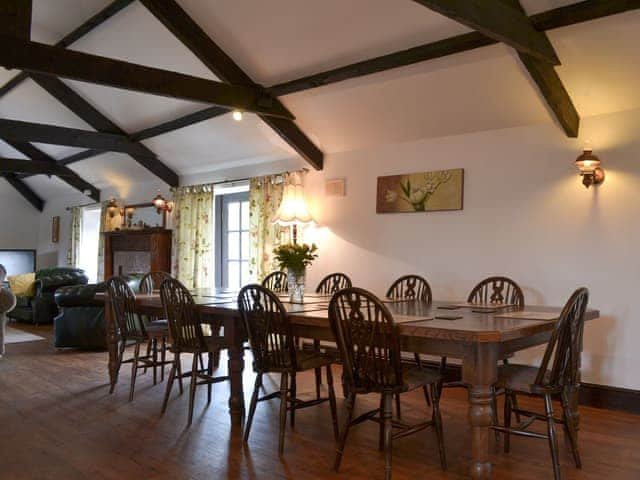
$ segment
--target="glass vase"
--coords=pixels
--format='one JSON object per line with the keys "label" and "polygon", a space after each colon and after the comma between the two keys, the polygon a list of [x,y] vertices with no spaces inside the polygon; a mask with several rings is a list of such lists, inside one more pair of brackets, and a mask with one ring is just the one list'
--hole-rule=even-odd
{"label": "glass vase", "polygon": [[288,278],[288,288],[289,298],[291,303],[303,303],[304,295],[305,282],[306,272],[305,270],[299,271],[295,271],[291,269],[288,269],[287,280]]}

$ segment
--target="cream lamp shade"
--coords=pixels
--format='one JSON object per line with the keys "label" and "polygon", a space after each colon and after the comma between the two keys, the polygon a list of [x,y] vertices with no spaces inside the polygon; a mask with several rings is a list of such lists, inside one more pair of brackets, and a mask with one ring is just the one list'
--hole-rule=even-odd
{"label": "cream lamp shade", "polygon": [[309,212],[304,197],[304,192],[302,184],[297,184],[287,183],[284,187],[281,203],[272,220],[275,223],[286,226],[315,223]]}

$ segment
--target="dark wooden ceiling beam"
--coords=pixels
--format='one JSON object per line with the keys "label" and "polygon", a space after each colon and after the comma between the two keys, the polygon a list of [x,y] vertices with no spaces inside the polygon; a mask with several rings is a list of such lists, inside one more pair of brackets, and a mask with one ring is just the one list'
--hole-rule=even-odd
{"label": "dark wooden ceiling beam", "polygon": [[[141,0],[147,9],[162,23],[219,78],[233,85],[240,85],[249,88],[257,88],[257,85],[199,26],[174,0]],[[285,121],[277,120],[261,115],[259,116],[287,143],[315,168],[321,170],[323,166],[324,155],[291,119]],[[285,108],[280,101],[274,98],[274,104]]]}
{"label": "dark wooden ceiling beam", "polygon": [[[576,109],[554,66],[528,54],[518,51],[519,58],[538,87],[542,95],[553,114],[562,127],[568,137],[576,138],[579,132],[580,118]],[[525,12],[519,0],[500,0],[507,5],[525,14]],[[546,38],[546,33],[542,33]]]}
{"label": "dark wooden ceiling beam", "polygon": [[187,126],[202,122],[230,112],[228,109],[217,107],[209,107],[160,124],[131,134],[130,138],[138,141],[154,137],[183,128]]}
{"label": "dark wooden ceiling beam", "polygon": [[[67,167],[62,166],[67,175],[60,177],[61,180],[84,194],[90,193],[87,195],[97,202],[100,201],[100,191],[88,182],[83,179],[75,172]],[[16,141],[5,138],[0,136],[5,142],[31,160],[46,162],[52,164],[56,165],[56,160],[47,154],[28,142]]]}
{"label": "dark wooden ceiling beam", "polygon": [[13,188],[21,194],[24,199],[28,201],[31,205],[39,211],[42,212],[44,208],[44,200],[40,197],[25,183],[21,179],[17,178],[15,174],[7,173],[9,174],[0,174],[0,177],[5,179]]}
{"label": "dark wooden ceiling beam", "polygon": [[8,158],[0,158],[0,174],[14,173],[15,174],[21,174],[25,173],[33,175],[43,174],[48,175],[55,175],[61,177],[70,175],[61,165],[54,163],[32,160],[28,160]]}
{"label": "dark wooden ceiling beam", "polygon": [[32,142],[77,147],[132,154],[143,156],[148,155],[140,144],[133,142],[123,135],[111,134],[44,124],[4,119],[0,119],[0,137],[15,141]]}
{"label": "dark wooden ceiling beam", "polygon": [[[120,135],[128,138],[137,145],[142,153],[128,152],[138,163],[158,177],[170,186],[178,186],[179,182],[178,174],[156,157],[155,153],[139,142],[140,138],[131,138],[127,133],[98,110],[70,87],[57,78],[38,74],[31,74],[34,81],[79,117],[99,132]],[[75,158],[88,158],[92,155],[82,157],[81,152]],[[92,152],[100,152],[95,147]]]}
{"label": "dark wooden ceiling beam", "polygon": [[21,38],[27,41],[30,37],[32,10],[32,0],[3,0],[0,3],[0,31],[7,35]]}
{"label": "dark wooden ceiling beam", "polygon": [[[281,96],[328,85],[334,83],[447,56],[498,43],[498,41],[476,32],[471,32],[377,57],[281,83],[267,89],[275,96]],[[549,30],[622,13],[640,8],[640,0],[589,0],[539,13],[528,17],[538,31]]]}
{"label": "dark wooden ceiling beam", "polygon": [[[66,47],[72,44],[99,26],[119,12],[127,6],[131,4],[135,0],[115,0],[83,23],[56,43],[55,46],[62,47]],[[4,84],[0,89],[0,98],[22,83],[28,76],[22,71]]]}
{"label": "dark wooden ceiling beam", "polygon": [[546,62],[556,65],[561,64],[553,47],[547,38],[535,29],[528,18],[520,11],[505,4],[499,0],[414,0],[415,2],[469,27],[489,37],[511,46],[520,52],[526,53]]}
{"label": "dark wooden ceiling beam", "polygon": [[17,68],[33,73],[39,73],[139,92],[204,103],[261,114],[292,119],[293,115],[282,105],[261,88],[223,83],[179,73],[112,59],[5,36],[0,36],[3,47],[0,51],[0,64],[8,68]]}

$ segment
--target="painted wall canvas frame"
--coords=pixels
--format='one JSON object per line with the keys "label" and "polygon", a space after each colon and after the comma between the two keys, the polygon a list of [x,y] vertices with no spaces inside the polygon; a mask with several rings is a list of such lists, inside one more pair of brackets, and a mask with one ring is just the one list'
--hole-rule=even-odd
{"label": "painted wall canvas frame", "polygon": [[376,213],[394,213],[463,210],[464,169],[454,169],[378,177],[377,182],[377,192]]}

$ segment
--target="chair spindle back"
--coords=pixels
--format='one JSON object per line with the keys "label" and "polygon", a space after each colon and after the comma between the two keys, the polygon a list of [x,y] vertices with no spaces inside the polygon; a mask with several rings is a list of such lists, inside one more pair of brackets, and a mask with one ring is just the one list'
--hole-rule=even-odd
{"label": "chair spindle back", "polygon": [[519,308],[523,308],[525,304],[523,291],[515,281],[507,277],[499,276],[485,278],[477,285],[473,289],[469,295],[467,301],[471,303],[500,304],[513,304]]}
{"label": "chair spindle back", "polygon": [[139,288],[139,292],[145,294],[150,294],[160,289],[162,282],[166,279],[172,277],[168,273],[160,271],[154,271],[148,273],[144,275],[140,283]]}
{"label": "chair spindle back", "polygon": [[337,272],[328,275],[321,280],[316,289],[316,293],[323,294],[333,294],[337,292],[342,289],[352,287],[352,283],[350,279],[346,274]]}
{"label": "chair spindle back", "polygon": [[280,271],[274,271],[265,277],[262,282],[262,286],[270,290],[275,293],[288,293],[288,288],[287,273]]}
{"label": "chair spindle back", "polygon": [[414,299],[428,302],[430,304],[432,301],[432,292],[429,284],[423,277],[413,274],[400,277],[390,286],[386,294],[387,298],[400,299]]}
{"label": "chair spindle back", "polygon": [[133,338],[140,338],[145,337],[146,331],[143,323],[140,319],[136,312],[135,303],[135,295],[127,283],[122,277],[114,276],[106,282],[109,305],[115,319],[121,336],[126,339]]}
{"label": "chair spindle back", "polygon": [[192,296],[186,287],[176,279],[169,277],[164,280],[160,287],[160,294],[162,303],[169,326],[174,348],[187,351],[200,350],[206,350],[200,315]]}

